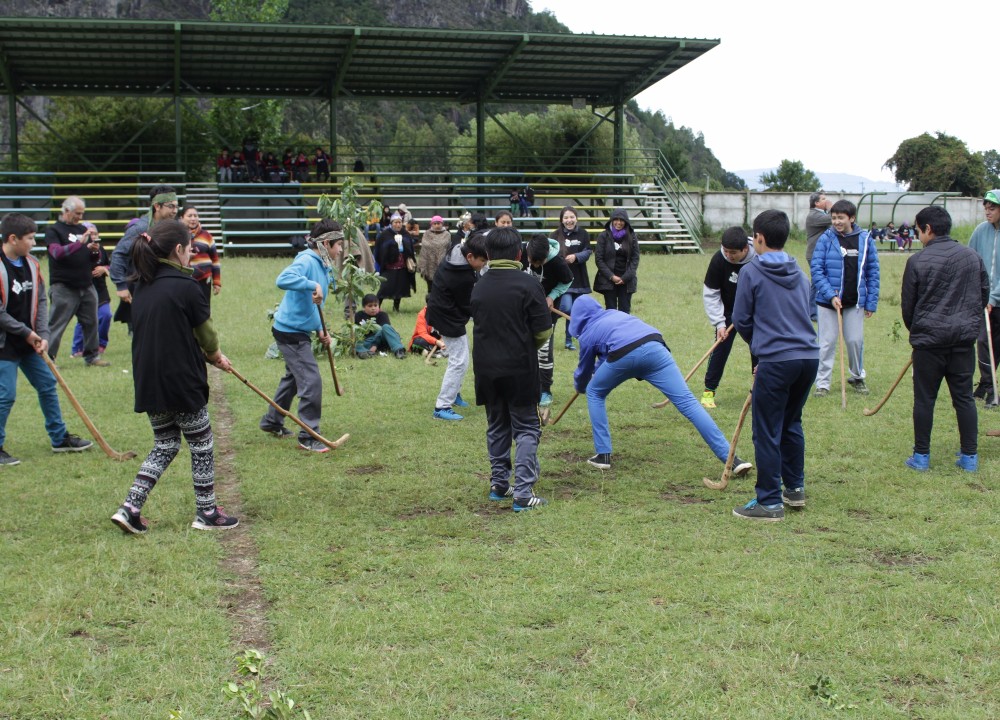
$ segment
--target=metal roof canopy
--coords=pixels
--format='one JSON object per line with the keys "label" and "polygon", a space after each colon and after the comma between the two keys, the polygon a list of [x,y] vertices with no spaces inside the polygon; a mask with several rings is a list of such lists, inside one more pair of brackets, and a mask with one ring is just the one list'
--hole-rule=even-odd
{"label": "metal roof canopy", "polygon": [[443,99],[458,102],[524,103],[566,103],[581,97],[594,106],[623,103],[719,44],[719,40],[476,31],[447,29],[381,28],[279,24],[243,24],[200,21],[183,22],[47,18],[0,18],[0,91],[9,95],[157,95],[226,97]]}

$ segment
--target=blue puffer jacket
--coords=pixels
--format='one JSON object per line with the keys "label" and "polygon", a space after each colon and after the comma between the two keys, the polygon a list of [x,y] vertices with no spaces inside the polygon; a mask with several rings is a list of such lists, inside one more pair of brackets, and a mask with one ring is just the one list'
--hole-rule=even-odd
{"label": "blue puffer jacket", "polygon": [[[835,296],[840,297],[843,292],[843,256],[837,232],[831,227],[822,234],[817,242],[810,266],[812,282],[816,289],[817,303],[829,304]],[[855,223],[849,235],[858,235],[858,307],[872,313],[876,312],[879,296],[880,274],[877,250],[874,239]]]}

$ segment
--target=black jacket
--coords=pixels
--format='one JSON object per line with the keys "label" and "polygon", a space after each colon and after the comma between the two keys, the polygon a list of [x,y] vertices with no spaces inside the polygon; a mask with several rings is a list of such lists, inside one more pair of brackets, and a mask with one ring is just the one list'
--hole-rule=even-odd
{"label": "black jacket", "polygon": [[427,304],[426,320],[429,324],[443,336],[450,337],[460,337],[466,335],[466,326],[471,316],[471,299],[472,291],[477,279],[477,273],[468,263],[462,252],[463,246],[458,244],[450,251],[439,265],[433,277],[431,294]]}
{"label": "black jacket", "polygon": [[[611,233],[611,221],[609,220],[604,231],[598,237],[594,254],[597,271],[594,282],[594,291],[601,293],[612,290],[615,286],[613,280],[616,255],[615,241]],[[617,208],[612,212],[611,219],[621,219],[625,221],[626,235],[623,242],[628,254],[625,272],[620,276],[626,285],[626,292],[633,293],[637,291],[637,270],[639,262],[639,246],[635,235],[628,220],[627,213],[622,208]]]}
{"label": "black jacket", "polygon": [[984,310],[989,300],[989,279],[982,261],[976,252],[948,236],[932,239],[924,249],[907,260],[902,281],[901,308],[903,321],[910,333],[909,340],[912,347],[920,349],[972,344],[978,338],[984,319]]}

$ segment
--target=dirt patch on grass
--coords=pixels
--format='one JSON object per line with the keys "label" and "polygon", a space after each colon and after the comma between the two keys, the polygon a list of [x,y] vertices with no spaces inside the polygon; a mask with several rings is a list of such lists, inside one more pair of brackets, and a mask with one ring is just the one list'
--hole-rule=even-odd
{"label": "dirt patch on grass", "polygon": [[872,514],[869,511],[860,509],[850,509],[846,511],[848,516],[856,519],[865,520],[869,520],[872,518]]}
{"label": "dirt patch on grass", "polygon": [[416,508],[408,512],[398,515],[398,519],[403,520],[410,520],[419,518],[436,517],[450,517],[455,515],[455,510],[450,509],[420,508]]}
{"label": "dirt patch on grass", "polygon": [[272,649],[267,617],[269,606],[264,594],[259,574],[259,550],[249,530],[249,520],[245,513],[234,463],[235,452],[231,439],[234,418],[225,396],[222,373],[214,370],[209,372],[212,398],[214,402],[212,422],[215,442],[216,464],[216,491],[228,514],[240,517],[240,526],[232,530],[218,532],[217,536],[225,551],[220,563],[226,575],[226,589],[222,601],[233,627],[232,636],[237,649],[255,648],[266,655]]}
{"label": "dirt patch on grass", "polygon": [[709,503],[712,501],[700,496],[695,495],[692,488],[684,485],[676,484],[670,484],[666,486],[666,491],[660,494],[661,499],[672,502],[677,502],[683,504],[704,504]]}
{"label": "dirt patch on grass", "polygon": [[364,476],[376,474],[385,470],[385,466],[380,464],[376,464],[372,465],[356,466],[345,469],[345,474],[352,476]]}
{"label": "dirt patch on grass", "polygon": [[567,463],[578,463],[581,459],[579,455],[570,451],[561,451],[553,455],[552,458]]}
{"label": "dirt patch on grass", "polygon": [[895,566],[912,566],[925,564],[934,560],[935,558],[918,553],[898,551],[876,550],[873,554],[874,559],[881,564],[892,567]]}

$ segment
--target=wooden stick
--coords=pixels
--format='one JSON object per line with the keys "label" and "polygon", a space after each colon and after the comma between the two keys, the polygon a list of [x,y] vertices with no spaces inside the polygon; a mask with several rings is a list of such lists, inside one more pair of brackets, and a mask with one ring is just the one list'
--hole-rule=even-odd
{"label": "wooden stick", "polygon": [[438,347],[435,343],[435,345],[428,353],[425,358],[425,364],[430,365],[436,365],[436,361],[432,362],[434,356],[438,349]]}
{"label": "wooden stick", "polygon": [[554,307],[551,308],[551,312],[563,318],[567,321],[571,321],[571,316]]}
{"label": "wooden stick", "polygon": [[[694,366],[684,378],[685,383],[690,379],[697,370],[711,355],[726,338],[716,340],[716,341]],[[665,400],[652,404],[652,408],[660,408],[664,407],[670,403],[669,397]],[[727,337],[734,329],[734,325],[731,323],[727,329]]]}
{"label": "wooden stick", "polygon": [[841,393],[842,399],[842,409],[846,409],[847,405],[846,394],[846,375],[844,358],[845,350],[843,318],[841,308],[837,307],[837,311],[839,332],[838,339],[840,362]]}
{"label": "wooden stick", "polygon": [[991,327],[989,310],[984,308],[987,336],[989,351],[990,363],[993,386],[993,400],[996,404],[1000,390],[997,385],[996,362],[993,347],[993,340]]}
{"label": "wooden stick", "polygon": [[282,415],[290,419],[297,424],[311,436],[331,449],[336,449],[343,445],[350,437],[350,434],[345,434],[335,441],[328,440],[317,433],[296,416],[288,411],[282,408],[271,398],[262,391],[234,368],[231,366],[229,372],[237,378],[261,397],[272,407]]}
{"label": "wooden stick", "polygon": [[912,355],[906,363],[882,400],[872,409],[865,408],[863,411],[863,416],[871,416],[877,413],[885,404],[903,378],[905,374],[912,364]]}
{"label": "wooden stick", "polygon": [[42,353],[43,358],[77,413],[95,440],[108,457],[120,462],[137,457],[134,451],[119,452],[114,450],[107,442],[91,420],[64,380],[54,363],[47,353]]}
{"label": "wooden stick", "polygon": [[563,408],[554,419],[549,420],[549,425],[552,426],[556,424],[562,417],[577,398],[580,394],[579,392],[575,392]]}
{"label": "wooden stick", "polygon": [[[336,372],[334,356],[330,345],[325,345],[328,358],[335,387],[336,395],[342,396],[346,393],[341,386]],[[321,306],[317,305],[323,333],[329,337],[324,314]]]}
{"label": "wooden stick", "polygon": [[737,445],[746,416],[751,405],[753,390],[753,385],[751,388],[741,410],[736,428],[732,439],[723,473],[720,480],[718,482],[711,480],[707,477],[703,477],[703,484],[710,489],[723,490],[728,486],[732,473],[732,468],[736,454]]}

